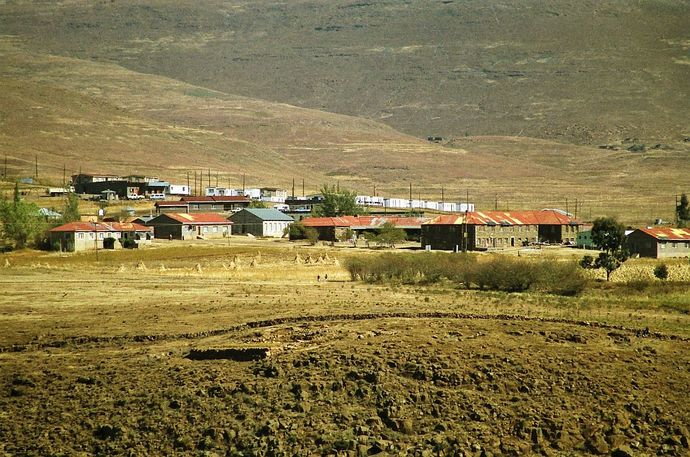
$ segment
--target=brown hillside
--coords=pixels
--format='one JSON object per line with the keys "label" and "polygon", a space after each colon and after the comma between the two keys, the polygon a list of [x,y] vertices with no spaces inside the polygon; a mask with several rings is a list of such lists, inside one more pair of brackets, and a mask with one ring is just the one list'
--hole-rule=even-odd
{"label": "brown hillside", "polygon": [[671,219],[674,195],[690,187],[686,146],[682,142],[637,154],[625,150],[626,144],[615,146],[620,150],[606,150],[517,137],[459,137],[445,146],[419,140],[372,121],[220,93],[166,78],[132,72],[119,66],[28,52],[10,40],[2,42],[0,154],[8,156],[11,176],[32,176],[35,156],[39,159],[39,177],[60,182],[64,164],[68,172],[85,171],[152,174],[183,181],[188,171],[211,169],[219,174],[221,184],[239,185],[242,173],[247,173],[247,185],[290,185],[293,177],[307,180],[307,191],[317,190],[322,184],[337,181],[360,192],[372,193],[374,184],[385,195],[407,196],[412,182],[414,197],[440,199],[442,186],[447,200],[463,199],[466,193],[482,208],[508,208],[523,208],[553,206],[574,208],[573,202],[577,197],[579,215],[619,214],[629,222],[646,222],[657,217]]}
{"label": "brown hillside", "polygon": [[176,0],[121,0],[106,2],[74,0],[49,2],[28,1],[0,3],[0,31],[24,39],[33,49],[77,58],[116,63],[139,72],[161,75],[228,93],[379,120],[414,136],[504,135],[537,137],[593,145],[635,137],[647,142],[671,142],[690,135],[688,64],[690,2],[686,0],[633,2],[625,0],[580,1],[426,0],[397,1],[319,0],[281,2],[273,0],[180,2]]}

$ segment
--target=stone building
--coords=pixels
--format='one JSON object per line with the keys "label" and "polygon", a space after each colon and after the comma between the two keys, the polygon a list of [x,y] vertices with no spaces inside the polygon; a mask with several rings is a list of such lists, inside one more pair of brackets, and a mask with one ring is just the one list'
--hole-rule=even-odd
{"label": "stone building", "polygon": [[627,236],[626,243],[631,254],[642,257],[661,258],[690,257],[690,229],[685,229],[665,227],[655,227],[651,228],[644,228],[635,230]]}
{"label": "stone building", "polygon": [[245,208],[231,215],[228,219],[233,222],[234,234],[250,234],[261,237],[282,237],[286,232],[286,230],[294,221],[291,217],[275,209],[255,208]]}
{"label": "stone building", "polygon": [[215,239],[224,238],[230,236],[232,231],[231,228],[233,223],[221,215],[216,213],[166,213],[155,217],[147,223],[154,229],[155,238],[162,239],[190,240],[197,239]]}
{"label": "stone building", "polygon": [[422,246],[437,250],[476,250],[499,249],[525,246],[538,243],[559,243],[574,244],[581,223],[560,210],[539,210],[537,211],[497,211],[471,212],[455,215],[445,215],[439,216],[422,225]]}

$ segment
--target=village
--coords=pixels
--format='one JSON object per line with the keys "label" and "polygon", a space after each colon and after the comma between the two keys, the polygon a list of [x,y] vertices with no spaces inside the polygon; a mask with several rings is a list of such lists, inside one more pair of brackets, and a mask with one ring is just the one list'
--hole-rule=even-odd
{"label": "village", "polygon": [[[566,210],[557,208],[508,211],[478,210],[472,202],[429,201],[410,198],[385,198],[380,196],[352,195],[358,214],[320,216],[314,212],[323,202],[325,196],[318,194],[295,196],[294,184],[291,193],[284,189],[272,187],[252,188],[230,188],[204,185],[195,179],[195,186],[174,184],[152,177],[81,174],[72,176],[72,186],[45,189],[45,194],[54,197],[76,193],[83,200],[96,200],[102,204],[96,216],[81,216],[79,220],[56,226],[49,230],[50,245],[53,249],[65,252],[146,247],[157,241],[192,240],[217,240],[237,236],[273,239],[304,239],[304,228],[314,231],[313,242],[338,243],[354,246],[370,245],[366,238],[386,225],[394,226],[405,233],[400,241],[410,248],[459,252],[463,251],[509,251],[532,250],[547,247],[594,249],[591,221],[585,222]],[[690,230],[663,225],[626,229],[626,245],[631,256],[657,258],[690,257]],[[108,205],[128,201],[137,202],[137,208],[125,207],[118,215],[106,214]],[[49,220],[59,220],[60,214],[49,208],[41,208],[41,213]]]}

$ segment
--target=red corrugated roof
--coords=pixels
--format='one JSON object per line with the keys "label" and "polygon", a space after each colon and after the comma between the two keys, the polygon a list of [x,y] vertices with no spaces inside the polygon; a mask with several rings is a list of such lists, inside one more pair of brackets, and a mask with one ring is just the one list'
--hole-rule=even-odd
{"label": "red corrugated roof", "polygon": [[196,225],[207,224],[222,224],[231,225],[233,223],[221,215],[217,213],[167,213],[163,215],[184,224]]}
{"label": "red corrugated roof", "polygon": [[356,216],[342,216],[338,217],[324,217],[308,218],[302,219],[301,223],[306,226],[313,227],[351,227],[363,229],[370,228],[378,228],[387,222],[389,222],[399,227],[408,228],[421,228],[422,224],[429,220],[428,218],[416,217],[406,217]]}
{"label": "red corrugated roof", "polygon": [[477,211],[453,215],[445,215],[439,216],[426,223],[430,225],[447,225],[464,224],[466,220],[469,225],[556,225],[580,224],[580,222],[569,216],[559,211],[553,210],[527,210],[525,211]]}
{"label": "red corrugated roof", "polygon": [[119,232],[142,231],[150,231],[153,229],[139,224],[129,223],[103,223],[81,222],[72,222],[54,228],[49,231],[54,232]]}
{"label": "red corrugated roof", "polygon": [[637,229],[659,240],[684,241],[690,240],[690,229],[686,229],[665,227],[656,227],[652,228],[647,228]]}
{"label": "red corrugated roof", "polygon": [[188,203],[183,201],[159,201],[155,203],[156,208],[157,207],[166,206],[188,206]]}

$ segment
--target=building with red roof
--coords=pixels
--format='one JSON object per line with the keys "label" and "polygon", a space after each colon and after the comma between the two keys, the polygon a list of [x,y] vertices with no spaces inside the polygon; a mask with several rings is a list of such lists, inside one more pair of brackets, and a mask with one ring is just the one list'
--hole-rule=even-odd
{"label": "building with red roof", "polygon": [[452,250],[483,250],[493,248],[519,247],[540,242],[575,244],[578,231],[581,223],[565,212],[559,210],[549,209],[544,210],[510,211],[475,211],[452,215],[442,215],[432,219],[422,225],[422,245],[431,249]]}
{"label": "building with red roof", "polygon": [[165,213],[157,216],[149,221],[147,225],[154,228],[154,238],[165,239],[189,240],[194,239],[215,239],[229,237],[231,233],[232,222],[222,215],[218,213]]}
{"label": "building with red roof", "polygon": [[356,236],[360,236],[363,232],[373,232],[379,229],[386,223],[390,223],[405,231],[407,240],[419,240],[421,233],[423,223],[428,222],[430,218],[418,217],[380,216],[341,216],[337,217],[311,217],[302,219],[301,224],[307,227],[312,227],[319,232],[319,239],[330,241],[335,241],[341,238],[342,234],[348,229],[352,230]]}
{"label": "building with red roof", "polygon": [[150,244],[153,237],[153,229],[136,223],[72,222],[54,228],[49,231],[50,240],[52,245],[59,246],[61,251],[81,251],[101,249],[119,249],[126,246],[131,247],[140,247]]}
{"label": "building with red roof", "polygon": [[626,241],[629,251],[634,255],[638,255],[642,257],[661,258],[690,257],[690,229],[665,227],[649,227],[635,230],[629,234]]}

